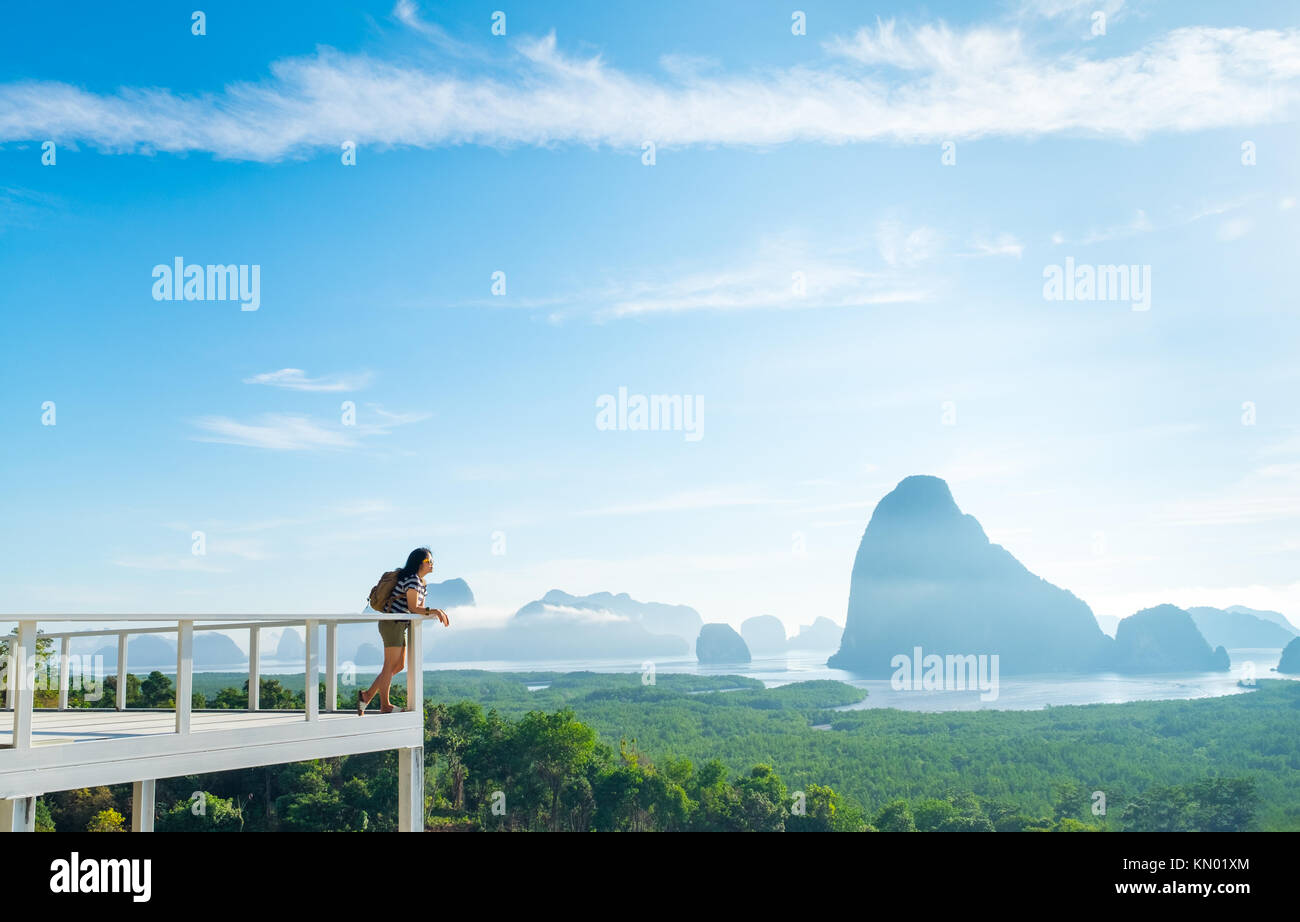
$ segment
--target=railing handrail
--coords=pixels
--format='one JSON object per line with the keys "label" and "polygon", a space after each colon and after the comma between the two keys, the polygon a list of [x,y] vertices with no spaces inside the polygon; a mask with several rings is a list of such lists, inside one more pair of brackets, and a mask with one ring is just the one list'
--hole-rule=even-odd
{"label": "railing handrail", "polygon": [[[260,710],[261,632],[269,627],[304,627],[304,711],[307,722],[319,721],[320,628],[324,628],[325,711],[337,711],[338,687],[338,625],[382,621],[410,621],[407,655],[411,664],[407,680],[408,710],[423,711],[423,689],[422,622],[431,616],[406,613],[367,612],[342,614],[264,615],[181,614],[113,615],[90,613],[2,616],[0,620],[16,616],[17,631],[6,637],[9,652],[3,665],[6,676],[5,703],[12,709],[14,724],[12,749],[31,749],[34,681],[26,676],[29,669],[48,668],[53,656],[41,657],[37,652],[40,639],[58,640],[58,710],[67,710],[71,660],[70,641],[76,637],[117,636],[116,709],[123,712],[127,707],[129,635],[177,633],[177,660],[175,692],[176,734],[189,735],[193,705],[193,643],[195,630],[249,630],[247,711]],[[175,626],[98,627],[90,630],[42,634],[37,630],[41,620],[110,622],[169,621]],[[196,625],[196,621],[214,621],[209,625]]]}
{"label": "railing handrail", "polygon": [[409,620],[426,616],[412,615],[408,613],[387,613],[373,612],[351,613],[280,613],[276,614],[236,613],[79,613],[0,613],[0,624],[27,621],[45,622],[52,621],[80,622],[85,621],[99,622],[106,621],[171,621],[240,621],[261,623],[270,621],[289,620],[299,623],[309,620],[320,622],[368,622],[380,620]]}
{"label": "railing handrail", "polygon": [[[150,626],[139,627],[110,627],[77,631],[55,632],[39,631],[38,636],[43,639],[57,640],[67,638],[81,638],[122,634],[135,635],[164,634],[176,634],[180,629],[176,626]],[[239,622],[219,622],[211,624],[196,624],[192,627],[194,631],[227,631],[289,627],[305,627],[308,617],[299,620]],[[373,624],[376,619],[368,618],[361,618],[354,621],[329,621],[328,624]],[[385,616],[384,620],[398,620],[400,616]],[[423,616],[404,616],[401,620]],[[11,635],[0,634],[0,639]]]}

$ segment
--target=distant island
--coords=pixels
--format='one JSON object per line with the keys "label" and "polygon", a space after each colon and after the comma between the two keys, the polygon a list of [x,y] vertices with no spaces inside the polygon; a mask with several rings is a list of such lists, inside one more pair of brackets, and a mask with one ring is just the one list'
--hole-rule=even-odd
{"label": "distant island", "polygon": [[620,658],[631,661],[649,658],[685,656],[704,621],[697,611],[689,606],[637,601],[625,593],[600,592],[580,597],[554,588],[541,598],[525,604],[500,628],[458,627],[450,632],[426,632],[426,660],[434,662],[505,660],[510,661],[565,660]]}
{"label": "distant island", "polygon": [[[910,656],[915,649],[943,656],[998,655],[1001,674],[1117,672],[1227,671],[1231,667],[1225,647],[1246,639],[1261,641],[1250,645],[1269,646],[1287,635],[1283,627],[1243,610],[1198,609],[1198,616],[1168,604],[1114,622],[1115,638],[1110,637],[1084,601],[1030,572],[1004,548],[989,541],[978,521],[959,510],[945,481],[933,476],[910,476],[901,481],[876,507],[861,540],[852,571],[847,621],[840,648],[827,664],[868,676],[892,676],[896,655]],[[1208,642],[1200,624],[1215,638]]]}
{"label": "distant island", "polygon": [[729,665],[746,664],[751,662],[751,652],[742,636],[729,625],[721,623],[710,623],[703,625],[696,643],[696,653],[698,661],[702,664],[713,665]]}

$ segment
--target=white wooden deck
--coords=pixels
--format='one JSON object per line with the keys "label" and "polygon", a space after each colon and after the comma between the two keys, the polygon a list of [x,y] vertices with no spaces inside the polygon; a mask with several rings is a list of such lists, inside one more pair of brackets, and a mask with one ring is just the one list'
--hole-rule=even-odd
{"label": "white wooden deck", "polygon": [[[33,711],[30,748],[0,747],[0,798],[28,797],[49,791],[234,770],[251,767],[377,751],[418,749],[423,743],[422,714],[410,710],[387,714],[321,713],[309,721],[303,712],[192,712],[189,733],[176,733],[174,711],[99,710]],[[6,743],[11,733],[0,737]]]}
{"label": "white wooden deck", "polygon": [[[121,712],[108,709],[35,709],[32,714],[32,747],[114,739],[169,735],[175,733],[175,712],[169,709],[129,709]],[[192,711],[190,732],[194,734],[274,726],[290,726],[304,723],[305,716],[302,710],[274,710],[251,712],[239,710]],[[362,719],[351,711],[320,714],[320,722],[376,720],[398,716],[397,712],[381,716],[377,702]],[[12,727],[0,723],[0,749],[12,745]],[[380,729],[367,724],[357,730]]]}
{"label": "white wooden deck", "polygon": [[[0,831],[32,831],[36,797],[52,791],[128,783],[135,785],[133,831],[152,831],[155,779],[197,775],[291,762],[390,750],[398,751],[399,829],[423,831],[423,713],[422,672],[418,668],[407,675],[408,693],[415,709],[382,714],[376,705],[360,718],[352,711],[338,711],[337,625],[356,621],[405,620],[410,616],[379,614],[316,615],[287,620],[282,616],[216,615],[181,616],[152,614],[120,616],[79,613],[63,615],[18,615],[18,630],[7,638],[10,650],[3,669],[7,709],[0,718]],[[192,707],[194,631],[214,629],[249,631],[250,710],[196,710]],[[305,711],[258,710],[260,632],[270,626],[300,626],[304,629],[305,665],[303,680]],[[177,634],[175,709],[126,709],[128,636],[163,631]],[[116,635],[118,644],[117,709],[68,708],[70,669],[68,643],[77,636]],[[44,634],[57,645],[59,709],[35,709],[34,693],[41,671],[36,657],[38,623],[45,621],[173,621],[175,627],[114,627]],[[420,618],[412,622],[408,643],[412,663],[422,662]],[[319,704],[320,630],[324,632],[325,706]]]}

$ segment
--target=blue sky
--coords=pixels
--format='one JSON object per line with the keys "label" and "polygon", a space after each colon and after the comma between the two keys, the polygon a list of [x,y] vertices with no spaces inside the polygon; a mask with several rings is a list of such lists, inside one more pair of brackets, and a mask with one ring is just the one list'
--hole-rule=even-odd
{"label": "blue sky", "polygon": [[[552,588],[694,604],[709,621],[776,613],[791,630],[821,614],[843,622],[852,557],[874,504],[908,473],[946,477],[959,504],[1031,569],[1113,616],[1162,602],[1277,608],[1300,622],[1300,313],[1296,309],[1300,13],[1294,5],[1031,1],[987,5],[729,4],[534,4],[506,10],[506,35],[491,34],[493,4],[316,4],[309,15],[257,4],[207,4],[206,35],[191,35],[191,6],[143,10],[55,4],[11,12],[0,56],[0,255],[6,335],[0,403],[5,607],[8,611],[356,611],[375,576],[419,543],[434,547],[438,578],[466,577],[488,625]],[[180,256],[188,263],[259,265],[262,304],[153,300],[151,270]],[[698,441],[679,431],[601,431],[595,402],[623,386],[632,394],[699,395],[704,404]],[[1149,310],[1119,300],[1045,300],[1044,269],[1073,263],[1151,267]],[[791,9],[806,12],[807,35],[791,34]],[[342,142],[356,143],[356,165],[341,163]]]}

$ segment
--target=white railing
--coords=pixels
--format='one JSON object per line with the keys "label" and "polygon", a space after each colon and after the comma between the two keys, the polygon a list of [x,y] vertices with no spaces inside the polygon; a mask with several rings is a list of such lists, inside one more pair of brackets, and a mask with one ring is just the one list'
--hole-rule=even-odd
{"label": "white railing", "polygon": [[[0,621],[18,621],[17,633],[5,636],[10,648],[6,666],[6,709],[13,711],[12,749],[30,749],[37,670],[42,667],[36,654],[37,637],[58,641],[59,687],[57,710],[68,709],[70,643],[74,638],[102,636],[117,638],[116,711],[126,710],[128,663],[128,638],[132,635],[177,634],[177,663],[175,685],[176,734],[190,733],[193,691],[193,637],[195,630],[249,630],[248,711],[259,711],[261,630],[270,628],[303,627],[305,648],[304,711],[306,721],[319,721],[319,627],[325,626],[325,712],[337,712],[338,682],[337,629],[339,624],[372,623],[383,620],[409,620],[407,659],[407,710],[423,711],[422,616],[406,614],[328,614],[300,616],[232,614],[148,614],[114,615],[82,613],[74,614],[0,615]],[[175,622],[176,625],[97,629],[36,634],[38,622]]]}

